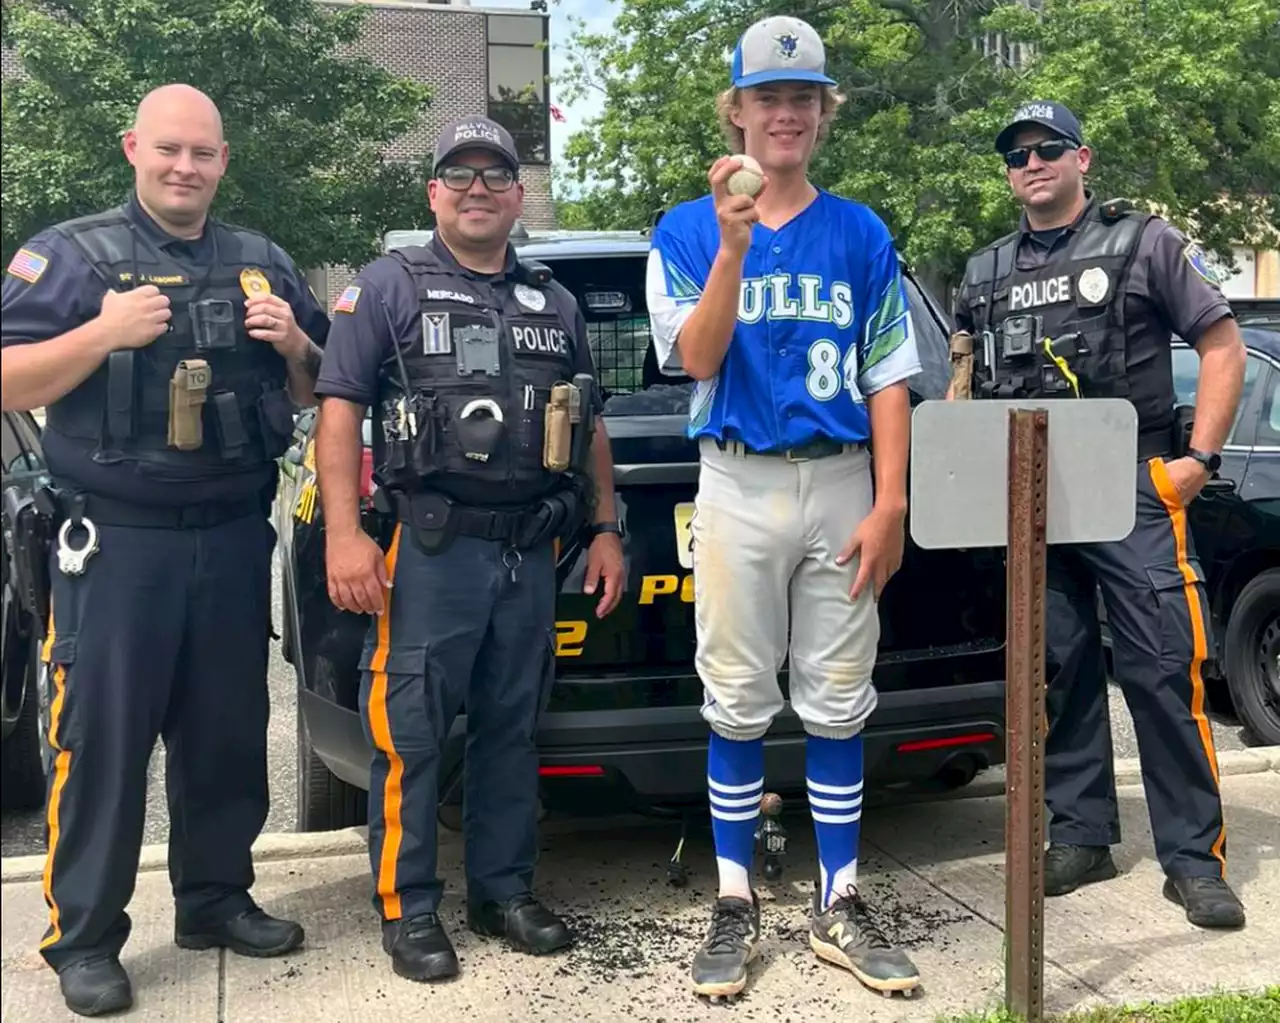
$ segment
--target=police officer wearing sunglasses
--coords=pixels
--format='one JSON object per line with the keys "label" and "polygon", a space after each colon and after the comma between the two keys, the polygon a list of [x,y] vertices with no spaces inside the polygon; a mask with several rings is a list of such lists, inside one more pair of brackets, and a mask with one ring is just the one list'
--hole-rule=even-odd
{"label": "police officer wearing sunglasses", "polygon": [[[1039,101],[1023,106],[996,138],[1011,189],[1024,209],[1018,229],[971,256],[957,298],[955,344],[973,348],[973,399],[1116,397],[1131,401],[1139,419],[1136,524],[1122,542],[1049,547],[1046,617],[1049,727],[1046,754],[1046,800],[1051,814],[1044,894],[1059,895],[1118,874],[1109,848],[1120,841],[1104,663],[1094,593],[1100,588],[1112,637],[1114,672],[1134,719],[1157,857],[1167,875],[1163,893],[1198,927],[1242,927],[1245,910],[1225,880],[1227,837],[1212,734],[1205,715],[1204,666],[1212,633],[1203,573],[1188,526],[1186,508],[1214,472],[1239,400],[1246,357],[1233,315],[1202,250],[1167,222],[1121,201],[1099,203],[1083,183],[1092,159],[1076,117],[1060,103]],[[1174,333],[1194,347],[1200,358],[1197,409],[1188,444],[1176,422],[1170,343]]]}
{"label": "police officer wearing sunglasses", "polygon": [[[459,962],[438,914],[443,886],[437,870],[436,830],[442,747],[465,704],[465,869],[468,926],[530,954],[556,951],[572,940],[567,925],[532,895],[538,804],[537,720],[548,699],[552,679],[557,546],[585,536],[587,593],[603,589],[596,613],[609,614],[620,597],[623,562],[615,518],[609,443],[599,413],[584,317],[571,293],[543,266],[518,259],[509,239],[523,199],[516,146],[507,131],[486,117],[469,117],[446,126],[437,148],[427,195],[437,222],[429,244],[398,249],[367,266],[335,304],[334,326],[315,390],[321,401],[316,451],[325,533],[329,596],[339,608],[371,617],[361,659],[360,711],[372,751],[369,802],[369,853],[384,948],[396,974],[415,981],[437,981],[457,974]],[[359,513],[361,423],[370,407],[379,527],[366,534]]]}

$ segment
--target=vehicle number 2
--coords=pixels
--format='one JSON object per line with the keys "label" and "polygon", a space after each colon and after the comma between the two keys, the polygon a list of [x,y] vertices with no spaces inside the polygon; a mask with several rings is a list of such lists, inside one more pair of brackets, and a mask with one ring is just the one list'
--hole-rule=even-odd
{"label": "vehicle number 2", "polygon": [[834,398],[843,386],[849,393],[853,401],[860,402],[864,400],[857,383],[858,362],[856,345],[851,345],[841,361],[839,348],[834,341],[824,338],[813,342],[808,351],[808,372],[806,376],[806,388],[816,400],[828,401]]}

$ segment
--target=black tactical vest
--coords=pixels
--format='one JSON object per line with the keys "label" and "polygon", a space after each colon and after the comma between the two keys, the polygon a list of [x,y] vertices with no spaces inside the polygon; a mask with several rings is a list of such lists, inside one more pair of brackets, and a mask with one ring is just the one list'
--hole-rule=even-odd
{"label": "black tactical vest", "polygon": [[525,264],[518,264],[515,281],[490,285],[472,281],[443,263],[430,248],[414,246],[390,253],[412,275],[420,308],[419,326],[410,345],[399,344],[381,374],[374,423],[379,483],[390,490],[410,494],[431,490],[467,506],[512,508],[528,505],[570,483],[583,467],[582,460],[563,473],[544,467],[545,415],[554,384],[572,382],[574,370],[574,326],[551,290],[544,287],[551,277],[544,267],[540,279]]}
{"label": "black tactical vest", "polygon": [[[170,329],[146,347],[116,351],[83,383],[47,409],[48,426],[62,434],[95,446],[94,459],[101,463],[129,462],[175,479],[197,479],[244,472],[270,463],[287,449],[293,430],[293,403],[288,394],[286,361],[266,342],[250,337],[244,324],[246,295],[239,276],[244,269],[256,269],[271,282],[269,241],[257,233],[212,222],[214,263],[193,272],[173,261],[145,238],[120,208],[66,222],[55,229],[78,247],[108,287],[119,291],[150,282],[170,299]],[[180,361],[205,360],[211,372],[201,416],[203,441],[199,448],[181,451],[169,444],[170,386]],[[272,282],[272,293],[279,293],[279,282]]]}
{"label": "black tactical vest", "polygon": [[973,387],[974,398],[1118,397],[1128,399],[1137,409],[1141,431],[1147,424],[1167,423],[1175,400],[1170,379],[1159,370],[1159,346],[1155,337],[1126,337],[1126,297],[1129,272],[1149,215],[1130,211],[1120,204],[1103,204],[1090,209],[1065,248],[1042,267],[1023,271],[1014,264],[1021,233],[1010,234],[970,258],[962,287],[975,324]]}

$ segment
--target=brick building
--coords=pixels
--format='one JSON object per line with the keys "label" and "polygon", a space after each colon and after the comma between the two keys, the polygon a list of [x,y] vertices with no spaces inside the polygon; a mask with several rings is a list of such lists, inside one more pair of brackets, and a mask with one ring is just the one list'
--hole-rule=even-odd
{"label": "brick building", "polygon": [[[547,81],[550,69],[549,18],[545,11],[474,5],[468,0],[318,0],[323,6],[336,8],[356,3],[369,8],[361,37],[350,45],[350,51],[372,60],[396,74],[428,84],[433,91],[431,106],[418,127],[391,145],[391,156],[416,160],[430,151],[441,126],[457,116],[485,113],[509,128],[521,152],[525,200],[524,224],[535,229],[554,227],[550,166],[551,141]],[[309,273],[313,288],[330,305],[353,275],[351,268],[334,266]],[[6,46],[0,46],[0,71],[5,76],[21,74],[19,58]]]}

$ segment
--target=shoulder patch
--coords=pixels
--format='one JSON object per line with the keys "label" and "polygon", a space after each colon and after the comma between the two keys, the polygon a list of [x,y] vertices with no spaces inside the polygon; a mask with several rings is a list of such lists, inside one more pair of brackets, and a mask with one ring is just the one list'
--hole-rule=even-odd
{"label": "shoulder patch", "polygon": [[6,271],[11,275],[32,284],[36,283],[44,272],[48,265],[48,258],[25,248],[20,248],[14,255]]}
{"label": "shoulder patch", "polygon": [[342,293],[335,304],[334,308],[334,312],[354,313],[361,291],[361,287],[357,285],[349,285]]}
{"label": "shoulder patch", "polygon": [[1207,255],[1202,247],[1198,243],[1190,242],[1183,249],[1183,257],[1196,273],[1212,286],[1220,289],[1223,282],[1218,270],[1210,263]]}

